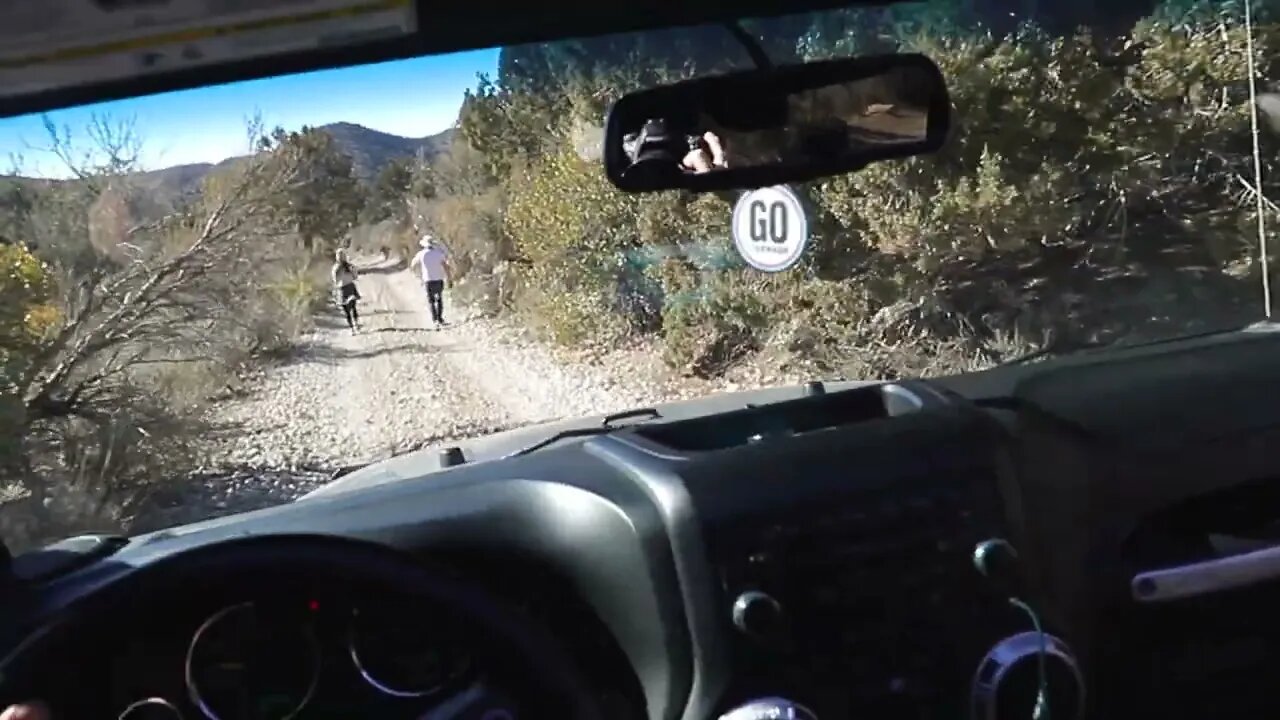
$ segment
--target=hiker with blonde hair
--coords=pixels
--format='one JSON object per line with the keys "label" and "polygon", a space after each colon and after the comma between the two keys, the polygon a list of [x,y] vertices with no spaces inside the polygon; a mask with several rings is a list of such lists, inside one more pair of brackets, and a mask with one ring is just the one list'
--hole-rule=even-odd
{"label": "hiker with blonde hair", "polygon": [[348,258],[346,248],[339,248],[335,254],[335,262],[331,270],[332,281],[338,293],[339,298],[347,323],[353,334],[358,333],[360,326],[357,305],[360,298],[356,283],[358,275],[354,267]]}

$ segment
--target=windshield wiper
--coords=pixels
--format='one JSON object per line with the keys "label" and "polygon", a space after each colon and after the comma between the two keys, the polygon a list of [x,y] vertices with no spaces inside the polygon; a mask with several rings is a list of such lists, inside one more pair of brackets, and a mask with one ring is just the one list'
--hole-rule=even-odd
{"label": "windshield wiper", "polygon": [[1067,343],[1052,343],[1040,348],[1015,357],[999,364],[999,366],[1010,366],[1023,364],[1050,357],[1070,354],[1087,350],[1101,349],[1112,346],[1119,342],[1119,338],[1109,340],[1097,340],[1079,341]]}
{"label": "windshield wiper", "polygon": [[1122,337],[1116,337],[1106,340],[1089,340],[1059,343],[1050,343],[1044,347],[1013,358],[998,365],[1000,367],[1024,364],[1028,362],[1053,356],[1060,356],[1089,350],[1114,349],[1130,349],[1141,348],[1233,333],[1253,328],[1265,329],[1271,326],[1268,320],[1242,325],[1183,335],[1179,335],[1136,343],[1124,343]]}
{"label": "windshield wiper", "polygon": [[639,417],[651,419],[662,418],[661,414],[654,408],[641,408],[616,413],[605,416],[600,425],[564,430],[506,455],[504,459],[525,455],[546,447],[562,440],[579,437],[587,437],[611,433],[621,428],[612,424],[621,420]]}

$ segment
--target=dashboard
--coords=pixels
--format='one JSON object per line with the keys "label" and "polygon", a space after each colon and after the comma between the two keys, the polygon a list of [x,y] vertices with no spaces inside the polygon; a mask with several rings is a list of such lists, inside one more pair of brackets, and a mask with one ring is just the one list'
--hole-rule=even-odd
{"label": "dashboard", "polygon": [[369,595],[317,582],[258,588],[205,587],[193,599],[166,606],[163,612],[124,613],[79,638],[69,667],[99,670],[76,674],[77,702],[111,710],[99,716],[136,720],[350,717],[413,718],[458,717],[463,710],[481,708],[487,720],[509,720],[522,715],[517,696],[526,681],[485,660],[486,632],[450,616],[450,608],[425,605],[416,599]]}
{"label": "dashboard", "polygon": [[[1280,620],[1270,610],[1280,598],[1280,455],[1280,407],[1262,400],[1280,386],[1280,338],[1271,332],[1240,332],[927,381],[821,384],[654,408],[657,418],[500,460],[465,455],[441,471],[411,457],[357,472],[295,504],[118,541],[83,540],[14,560],[0,598],[0,617],[21,618],[0,635],[6,648],[58,611],[160,561],[237,539],[308,533],[374,543],[441,567],[522,608],[523,617],[565,643],[611,718],[661,720],[766,717],[911,719],[1233,718],[1275,716],[1280,700],[1265,689],[1280,670]],[[276,587],[193,583],[160,612],[128,613],[75,643],[77,667],[107,668],[85,680],[110,717],[141,701],[124,717],[303,717],[532,717],[521,703],[537,677],[504,666],[482,629],[451,617],[450,610],[318,582]]]}

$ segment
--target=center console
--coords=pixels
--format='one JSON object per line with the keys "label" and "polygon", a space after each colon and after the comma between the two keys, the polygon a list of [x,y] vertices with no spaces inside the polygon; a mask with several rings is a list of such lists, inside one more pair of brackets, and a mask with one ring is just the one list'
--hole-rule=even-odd
{"label": "center console", "polygon": [[[675,463],[701,523],[704,545],[717,578],[721,622],[732,643],[730,685],[721,712],[760,712],[759,717],[797,717],[944,720],[1008,717],[1008,704],[1022,708],[1016,717],[1029,719],[1044,677],[1051,677],[1058,720],[1076,720],[1082,709],[1082,680],[1069,647],[1038,623],[1034,610],[1010,602],[1011,587],[975,568],[974,552],[985,541],[1010,535],[998,466],[1001,431],[988,414],[923,387],[879,384],[715,417],[645,428],[627,439],[635,448]],[[790,711],[761,697],[786,698]]]}

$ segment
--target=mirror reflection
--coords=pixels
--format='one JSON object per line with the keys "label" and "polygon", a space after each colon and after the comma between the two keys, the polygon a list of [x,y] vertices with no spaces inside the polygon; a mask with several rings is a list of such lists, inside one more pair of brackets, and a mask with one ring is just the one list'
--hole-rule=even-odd
{"label": "mirror reflection", "polygon": [[[627,173],[675,167],[683,174],[702,174],[725,170],[784,164],[803,165],[854,158],[887,146],[917,144],[928,138],[929,105],[938,91],[936,76],[923,67],[894,67],[877,76],[790,91],[777,98],[753,98],[745,112],[753,117],[750,130],[735,129],[743,125],[730,116],[728,124],[718,119],[737,112],[732,105],[712,114],[699,107],[696,123],[686,126],[664,117],[637,118],[631,130],[622,136],[623,149],[631,165]],[[761,108],[767,108],[768,119],[761,122]]]}

